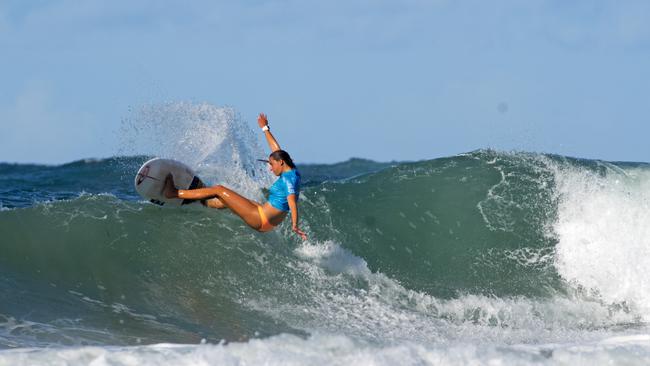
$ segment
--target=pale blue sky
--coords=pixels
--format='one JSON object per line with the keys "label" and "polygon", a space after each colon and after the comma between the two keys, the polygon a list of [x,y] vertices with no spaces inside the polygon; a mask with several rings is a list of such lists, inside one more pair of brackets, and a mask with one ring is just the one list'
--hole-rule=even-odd
{"label": "pale blue sky", "polygon": [[118,152],[120,122],[129,116],[130,110],[146,103],[191,101],[235,108],[252,127],[260,110],[269,114],[274,132],[298,162],[336,162],[355,156],[381,160],[419,160],[452,155],[480,148],[514,149],[610,160],[649,161],[650,105],[650,1],[421,1],[348,0],[344,1],[252,1],[0,0],[0,161],[60,163],[83,158],[112,156]]}

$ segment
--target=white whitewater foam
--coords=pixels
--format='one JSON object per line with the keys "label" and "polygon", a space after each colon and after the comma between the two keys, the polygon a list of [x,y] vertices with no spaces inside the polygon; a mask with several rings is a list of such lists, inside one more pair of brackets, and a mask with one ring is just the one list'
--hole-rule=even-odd
{"label": "white whitewater foam", "polygon": [[618,339],[612,338],[583,343],[566,343],[560,344],[499,346],[488,342],[482,343],[459,342],[452,344],[425,345],[412,342],[404,342],[381,346],[370,344],[339,335],[320,334],[304,339],[289,335],[281,335],[265,339],[253,339],[246,343],[187,345],[162,344],[132,347],[91,347],[56,349],[24,349],[0,351],[0,366],[46,365],[65,366],[91,365],[104,366],[121,365],[155,366],[170,365],[178,366],[203,365],[354,365],[512,365],[536,364],[541,365],[578,365],[613,364],[646,365],[650,360],[649,335],[638,335]]}
{"label": "white whitewater foam", "polygon": [[622,171],[617,167],[606,169],[607,175],[597,174],[583,169],[569,168],[557,169],[556,180],[559,197],[558,220],[554,228],[559,240],[556,250],[556,258],[555,265],[559,274],[567,280],[599,295],[605,302],[623,304],[633,310],[646,321],[650,320],[650,277],[647,272],[650,266],[650,172],[639,168]]}
{"label": "white whitewater foam", "polygon": [[326,242],[313,245],[304,243],[296,249],[297,254],[301,257],[318,263],[318,265],[336,273],[343,273],[369,276],[371,273],[367,266],[367,263],[362,258],[355,256],[347,250],[338,245],[332,241],[324,241]]}
{"label": "white whitewater foam", "polygon": [[388,344],[405,341],[432,344],[466,341],[490,341],[511,344],[519,342],[558,342],[568,339],[587,340],[614,334],[608,329],[619,324],[628,324],[634,321],[634,317],[624,311],[613,309],[599,301],[577,296],[558,295],[547,299],[516,297],[503,298],[473,294],[463,294],[451,299],[440,299],[425,293],[407,289],[397,282],[381,273],[371,271],[364,260],[332,241],[320,243],[303,244],[294,250],[300,260],[291,265],[297,271],[290,276],[300,278],[299,282],[292,282],[295,287],[290,290],[296,296],[279,298],[272,294],[287,292],[269,288],[265,289],[263,298],[255,296],[246,300],[243,304],[296,328],[312,333],[324,333],[340,334],[380,344]]}

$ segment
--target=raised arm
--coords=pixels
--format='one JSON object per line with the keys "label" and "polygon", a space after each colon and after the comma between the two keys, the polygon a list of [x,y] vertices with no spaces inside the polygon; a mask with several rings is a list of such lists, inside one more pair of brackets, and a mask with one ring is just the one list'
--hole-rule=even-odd
{"label": "raised arm", "polygon": [[271,152],[274,152],[281,149],[279,144],[270,131],[268,125],[268,121],[267,117],[264,113],[260,113],[258,117],[258,124],[263,130],[267,141],[271,150]]}

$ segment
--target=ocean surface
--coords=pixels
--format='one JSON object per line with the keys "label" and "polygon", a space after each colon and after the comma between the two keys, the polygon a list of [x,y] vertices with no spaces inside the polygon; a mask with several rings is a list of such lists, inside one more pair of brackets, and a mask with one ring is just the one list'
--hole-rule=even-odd
{"label": "ocean surface", "polygon": [[[173,157],[192,165],[207,183],[226,184],[259,201],[274,177],[254,160],[267,155],[231,109],[176,104],[140,111],[124,121],[126,135],[131,137],[122,157],[91,159],[54,166],[0,163],[0,365],[385,365],[650,365],[650,165],[643,163],[616,163],[533,153],[480,150],[454,156],[415,162],[380,163],[359,159],[332,165],[299,165],[305,183],[300,203],[302,225],[310,239],[304,243],[291,232],[289,220],[273,233],[255,233],[229,212],[192,205],[178,209],[160,207],[142,200],[133,189],[133,174],[151,156]],[[181,122],[219,132],[187,136],[182,128],[152,137],[135,133]],[[148,155],[128,155],[130,146],[140,146],[151,138]]]}

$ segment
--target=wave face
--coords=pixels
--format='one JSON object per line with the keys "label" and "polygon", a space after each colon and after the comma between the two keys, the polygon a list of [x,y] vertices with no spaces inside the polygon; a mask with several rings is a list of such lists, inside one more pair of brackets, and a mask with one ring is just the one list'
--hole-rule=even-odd
{"label": "wave face", "polygon": [[[504,153],[487,150],[420,162],[385,164],[356,160],[340,165],[301,166],[308,183],[301,196],[301,218],[310,240],[301,243],[286,222],[275,232],[263,234],[252,231],[227,211],[190,207],[166,209],[141,201],[132,188],[132,176],[148,155],[80,161],[60,166],[0,164],[0,348],[96,345],[137,346],[163,342],[188,343],[255,340],[242,347],[262,348],[279,342],[278,350],[302,344],[327,348],[329,343],[368,350],[368,357],[395,349],[425,357],[442,349],[450,357],[459,349],[476,350],[478,359],[495,352],[516,353],[522,349],[500,348],[520,344],[534,345],[536,357],[547,357],[549,344],[562,344],[557,351],[572,354],[570,343],[593,346],[596,353],[612,350],[598,342],[605,339],[645,340],[650,313],[650,285],[645,274],[650,264],[650,166],[640,163],[612,163],[529,153]],[[243,194],[260,199],[272,178],[253,161],[265,152],[251,144],[234,114],[201,105],[180,114],[238,134],[217,141],[215,146],[203,146],[204,156],[192,163],[207,182],[233,182]],[[154,350],[135,348],[137,356]],[[650,349],[642,348],[639,354],[649,357]]]}
{"label": "wave face", "polygon": [[329,235],[365,259],[372,269],[388,275],[410,288],[426,292],[438,297],[449,298],[463,292],[502,296],[545,296],[561,289],[560,279],[553,267],[553,252],[557,240],[549,224],[556,220],[558,198],[554,190],[554,175],[547,167],[547,159],[529,155],[501,155],[491,152],[479,152],[455,157],[401,165],[345,183],[323,184],[318,202],[310,210],[311,222],[322,222],[328,225],[315,225],[312,229],[320,235]]}

